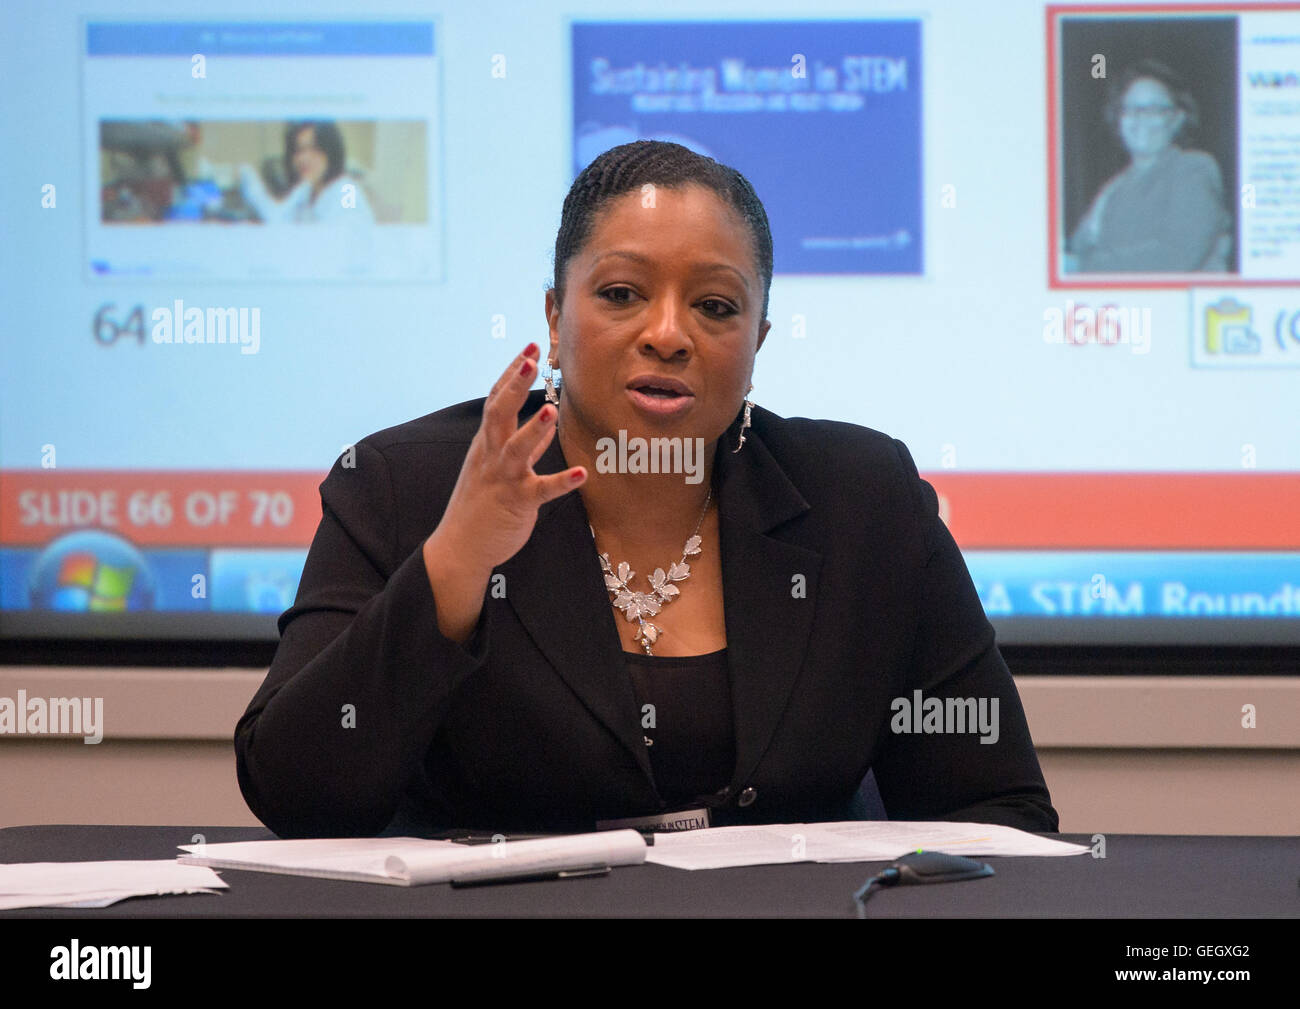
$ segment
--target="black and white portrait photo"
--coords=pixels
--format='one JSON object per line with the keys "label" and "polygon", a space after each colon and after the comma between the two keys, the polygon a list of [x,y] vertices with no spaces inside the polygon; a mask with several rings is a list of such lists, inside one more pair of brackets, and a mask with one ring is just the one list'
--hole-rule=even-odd
{"label": "black and white portrait photo", "polygon": [[1059,138],[1062,170],[1059,230],[1062,274],[1129,274],[1236,273],[1239,253],[1236,238],[1236,26],[1232,18],[1096,19],[1066,19],[1061,26]]}

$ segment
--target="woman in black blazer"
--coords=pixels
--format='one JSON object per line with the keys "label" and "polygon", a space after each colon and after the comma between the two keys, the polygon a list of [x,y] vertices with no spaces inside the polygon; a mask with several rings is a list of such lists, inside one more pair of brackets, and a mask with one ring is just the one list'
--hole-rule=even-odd
{"label": "woman in black blazer", "polygon": [[532,391],[539,351],[531,344],[504,372],[488,395],[366,437],[336,463],[321,487],[323,513],[293,606],[280,617],[281,642],[268,675],[234,732],[240,786],[252,811],[280,836],[348,836],[470,828],[490,832],[585,830],[653,816],[678,826],[847,820],[869,771],[891,820],[977,820],[1048,832],[1059,828],[1016,691],[958,549],[938,515],[937,498],[900,441],[855,424],[775,416],[747,399],[755,355],[765,336],[773,248],[765,211],[743,175],[675,144],[640,141],[605,152],[575,179],[564,205],[546,311],[550,334],[546,391]]}

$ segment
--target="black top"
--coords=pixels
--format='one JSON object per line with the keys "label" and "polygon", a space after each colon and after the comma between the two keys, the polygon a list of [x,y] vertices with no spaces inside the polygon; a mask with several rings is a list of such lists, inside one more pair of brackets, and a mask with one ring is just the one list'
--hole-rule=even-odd
{"label": "black top", "polygon": [[625,651],[626,668],[633,684],[657,790],[668,805],[680,805],[727,788],[735,765],[735,752],[727,653],[726,649],[695,656],[657,656]]}

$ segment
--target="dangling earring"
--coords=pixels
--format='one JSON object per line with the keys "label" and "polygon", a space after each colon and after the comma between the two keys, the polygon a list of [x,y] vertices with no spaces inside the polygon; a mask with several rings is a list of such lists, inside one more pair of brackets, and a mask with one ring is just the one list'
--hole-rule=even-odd
{"label": "dangling earring", "polygon": [[746,440],[744,432],[751,426],[751,411],[754,404],[750,400],[748,396],[753,390],[752,383],[745,399],[743,420],[739,434],[739,441],[737,447],[733,450],[733,454],[739,453]]}
{"label": "dangling earring", "polygon": [[558,406],[559,401],[559,397],[556,386],[553,381],[553,366],[548,358],[547,371],[544,377],[545,395],[545,399],[549,402]]}

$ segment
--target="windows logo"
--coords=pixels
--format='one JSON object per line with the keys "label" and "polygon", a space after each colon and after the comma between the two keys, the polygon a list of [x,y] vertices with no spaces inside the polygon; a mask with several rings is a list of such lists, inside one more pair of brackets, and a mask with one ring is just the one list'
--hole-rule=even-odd
{"label": "windows logo", "polygon": [[126,541],[100,531],[82,531],[64,537],[49,546],[34,563],[29,579],[30,604],[35,608],[67,612],[120,612],[152,610],[155,597],[155,581],[142,554]]}

